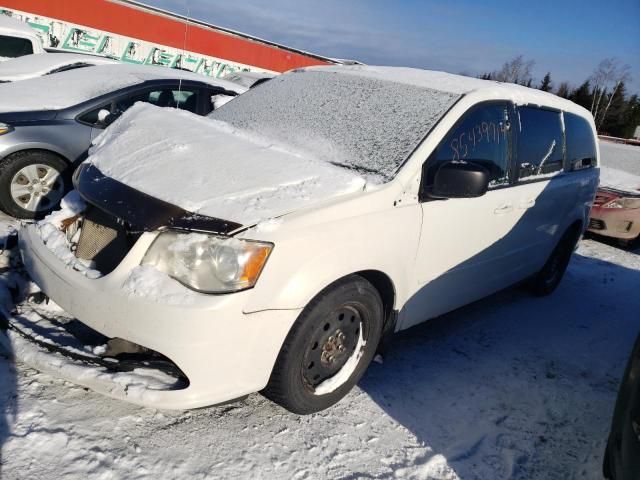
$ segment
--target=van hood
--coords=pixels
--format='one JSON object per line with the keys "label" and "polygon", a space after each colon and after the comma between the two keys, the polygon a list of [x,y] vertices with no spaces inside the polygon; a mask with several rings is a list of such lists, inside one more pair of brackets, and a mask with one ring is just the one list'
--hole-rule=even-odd
{"label": "van hood", "polygon": [[237,129],[224,122],[173,109],[162,108],[140,103],[130,109],[96,139],[87,162],[106,176],[137,191],[193,214],[220,219],[246,226],[301,209],[329,198],[363,190],[366,183],[364,178],[352,171],[310,157],[285,145],[277,145],[251,132]]}

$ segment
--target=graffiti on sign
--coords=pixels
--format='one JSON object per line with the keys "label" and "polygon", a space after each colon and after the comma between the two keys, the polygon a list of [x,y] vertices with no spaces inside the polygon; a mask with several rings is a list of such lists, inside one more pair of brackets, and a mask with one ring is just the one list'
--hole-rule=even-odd
{"label": "graffiti on sign", "polygon": [[54,48],[71,52],[78,52],[103,55],[126,63],[163,66],[170,68],[178,68],[209,76],[220,77],[238,71],[265,71],[264,69],[229,61],[192,52],[186,52],[170,47],[146,42],[141,40],[48,18],[10,9],[0,8],[0,13],[26,22],[35,30],[45,48]]}

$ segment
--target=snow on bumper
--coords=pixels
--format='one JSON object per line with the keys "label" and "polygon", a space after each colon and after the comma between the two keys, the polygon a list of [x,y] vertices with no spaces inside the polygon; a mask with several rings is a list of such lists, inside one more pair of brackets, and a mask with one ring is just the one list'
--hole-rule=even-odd
{"label": "snow on bumper", "polygon": [[[130,395],[127,389],[107,389],[97,386],[94,381],[85,384],[78,378],[64,378],[104,393],[142,405],[172,409],[195,408],[228,401],[260,390],[266,385],[280,348],[300,310],[270,310],[248,314],[243,313],[243,306],[252,290],[234,294],[217,296],[196,294],[188,304],[163,303],[157,294],[150,298],[129,295],[123,288],[132,269],[137,265],[153,239],[154,234],[146,234],[141,237],[118,267],[111,273],[98,279],[90,279],[62,263],[43,243],[35,227],[30,226],[20,231],[20,248],[24,264],[32,279],[55,302],[71,315],[98,332],[110,338],[122,338],[162,354],[176,364],[189,380],[189,387],[179,390],[154,390],[144,394]],[[34,356],[27,356],[24,363],[37,363],[44,370],[40,362],[33,362]]]}

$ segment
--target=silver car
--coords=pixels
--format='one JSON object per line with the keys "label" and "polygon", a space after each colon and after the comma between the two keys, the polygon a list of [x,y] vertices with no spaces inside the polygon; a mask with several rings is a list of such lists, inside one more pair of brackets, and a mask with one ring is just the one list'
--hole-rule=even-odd
{"label": "silver car", "polygon": [[75,166],[84,160],[93,139],[98,135],[123,112],[138,101],[147,102],[163,107],[179,108],[201,115],[209,114],[214,109],[210,98],[214,95],[238,95],[247,89],[230,82],[169,68],[131,65],[104,65],[67,71],[53,75],[0,85],[0,208],[16,218],[38,218],[55,208],[71,184],[70,178]]}

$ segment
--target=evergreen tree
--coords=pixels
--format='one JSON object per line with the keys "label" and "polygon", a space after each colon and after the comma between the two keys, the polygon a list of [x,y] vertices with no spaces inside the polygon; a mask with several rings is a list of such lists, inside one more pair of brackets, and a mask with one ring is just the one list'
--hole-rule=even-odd
{"label": "evergreen tree", "polygon": [[551,83],[551,77],[550,72],[547,72],[543,79],[539,88],[541,90],[547,92],[551,91],[552,88]]}
{"label": "evergreen tree", "polygon": [[555,94],[563,98],[570,98],[571,94],[571,89],[568,82],[561,82]]}
{"label": "evergreen tree", "polygon": [[586,80],[579,88],[574,91],[569,99],[585,108],[590,109],[592,102],[593,97],[592,96],[590,81]]}
{"label": "evergreen tree", "polygon": [[601,109],[602,113],[599,125],[599,130],[607,134],[620,137],[624,136],[625,128],[628,118],[628,103],[626,99],[626,86],[622,81],[617,90],[607,98],[607,104],[605,108]]}
{"label": "evergreen tree", "polygon": [[627,118],[621,136],[624,138],[632,138],[634,134],[637,127],[640,126],[640,99],[637,94],[633,94],[629,99],[627,103]]}

